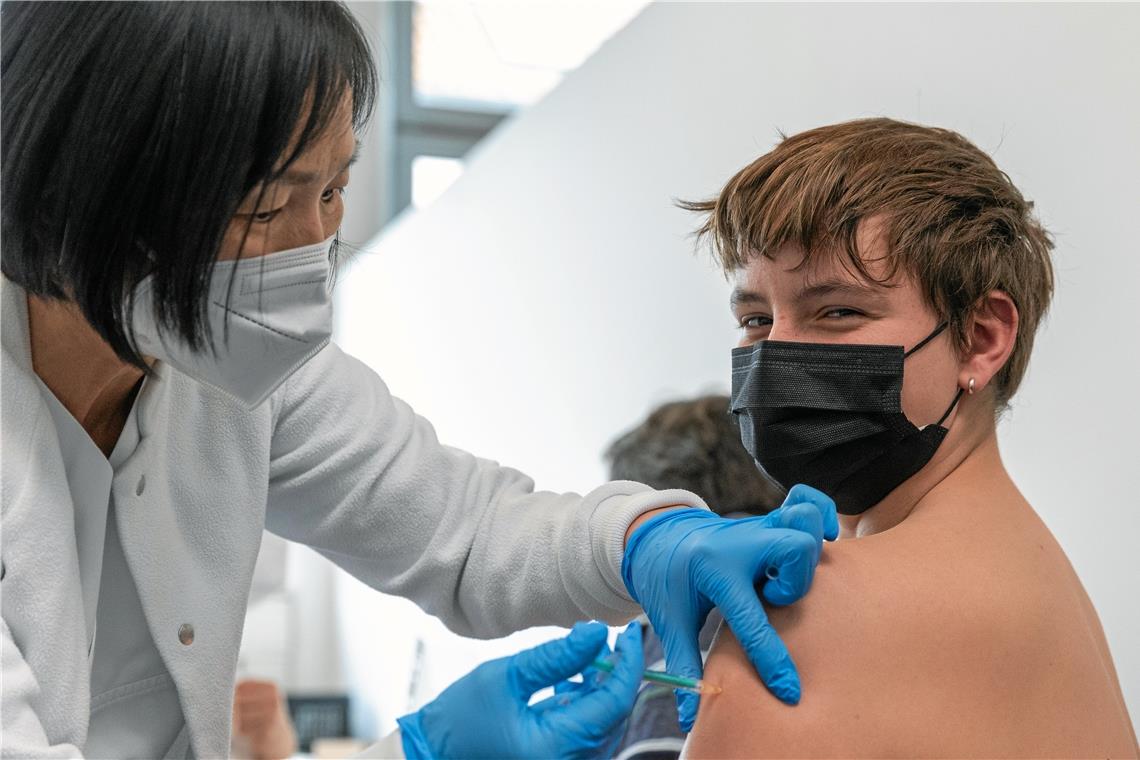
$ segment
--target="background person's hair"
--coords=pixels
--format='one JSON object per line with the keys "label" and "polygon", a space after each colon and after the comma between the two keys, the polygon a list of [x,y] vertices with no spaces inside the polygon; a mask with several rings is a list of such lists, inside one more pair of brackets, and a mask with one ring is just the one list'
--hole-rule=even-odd
{"label": "background person's hair", "polygon": [[605,453],[610,479],[639,481],[658,489],[682,488],[698,494],[720,515],[738,512],[765,514],[780,505],[784,494],[782,488],[765,477],[741,443],[739,429],[729,412],[729,396],[713,395],[690,400],[667,403],[654,410],[645,421],[613,442]]}
{"label": "background person's hair", "polygon": [[8,2],[0,4],[3,274],[33,294],[74,300],[91,324],[123,359],[144,367],[131,339],[129,309],[134,286],[149,273],[155,275],[154,296],[162,323],[198,348],[210,339],[204,299],[224,233],[246,194],[275,178],[324,133],[346,92],[352,91],[352,123],[358,131],[369,118],[378,80],[367,41],[345,6],[334,2]]}
{"label": "background person's hair", "polygon": [[714,200],[679,203],[685,209],[707,214],[697,236],[711,239],[714,254],[727,275],[745,266],[755,255],[770,257],[785,243],[797,244],[806,254],[803,266],[819,255],[837,255],[846,268],[872,280],[855,244],[860,223],[871,216],[885,214],[888,268],[883,283],[900,271],[916,278],[928,304],[948,322],[956,349],[965,349],[970,318],[985,295],[994,289],[1008,293],[1019,311],[1019,325],[1013,352],[994,380],[996,409],[1005,407],[1024,376],[1036,331],[1052,297],[1051,237],[1031,212],[1033,207],[986,153],[955,132],[878,117],[825,126],[790,136],[732,177]]}

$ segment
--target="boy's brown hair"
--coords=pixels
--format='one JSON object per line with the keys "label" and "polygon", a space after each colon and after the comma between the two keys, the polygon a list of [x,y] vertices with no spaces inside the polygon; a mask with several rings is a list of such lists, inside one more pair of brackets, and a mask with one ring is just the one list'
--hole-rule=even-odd
{"label": "boy's brown hair", "polygon": [[[885,285],[899,272],[915,277],[928,303],[951,324],[949,331],[959,350],[965,349],[970,318],[987,293],[994,289],[1008,293],[1019,311],[1019,324],[1014,349],[995,379],[996,408],[1003,409],[1024,376],[1037,327],[1048,308],[1053,289],[1050,236],[1031,211],[1033,207],[986,153],[955,132],[877,117],[825,126],[790,136],[732,177],[714,200],[681,203],[682,208],[707,214],[697,236],[710,238],[715,256],[727,275],[743,267],[757,254],[771,258],[782,245],[792,242],[806,252],[802,267],[819,255],[837,254],[846,268]],[[887,248],[886,275],[873,278],[856,246],[860,221],[882,214]]]}

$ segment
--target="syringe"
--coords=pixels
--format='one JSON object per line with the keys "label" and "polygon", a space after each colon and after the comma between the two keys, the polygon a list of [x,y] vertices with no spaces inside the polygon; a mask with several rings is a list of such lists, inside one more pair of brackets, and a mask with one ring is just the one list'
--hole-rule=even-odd
{"label": "syringe", "polygon": [[[661,671],[645,670],[642,675],[643,680],[701,694],[717,694],[722,692],[722,687],[706,683],[702,680],[693,679]],[[614,664],[606,660],[597,659],[591,664],[598,669],[612,674],[614,668]]]}

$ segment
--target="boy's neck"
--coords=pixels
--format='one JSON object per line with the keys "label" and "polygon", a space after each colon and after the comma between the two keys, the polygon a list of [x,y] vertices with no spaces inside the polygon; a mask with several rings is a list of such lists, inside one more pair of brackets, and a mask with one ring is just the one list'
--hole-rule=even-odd
{"label": "boy's neck", "polygon": [[938,495],[961,484],[977,480],[998,477],[1008,478],[1001,460],[997,442],[996,427],[988,411],[976,409],[987,417],[967,421],[966,415],[957,416],[958,428],[953,426],[931,461],[917,473],[895,489],[876,505],[859,515],[840,515],[841,538],[858,538],[884,532],[898,525],[919,512]]}

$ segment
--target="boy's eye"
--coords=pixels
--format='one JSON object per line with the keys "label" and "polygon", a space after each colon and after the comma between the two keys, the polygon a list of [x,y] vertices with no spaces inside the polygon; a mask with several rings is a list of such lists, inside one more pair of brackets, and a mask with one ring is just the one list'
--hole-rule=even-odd
{"label": "boy's eye", "polygon": [[853,309],[841,307],[826,310],[823,315],[826,319],[840,319],[849,316],[854,316],[859,314],[859,312]]}
{"label": "boy's eye", "polygon": [[770,326],[773,320],[769,317],[761,315],[752,315],[744,317],[740,320],[740,328],[750,328],[755,329]]}

